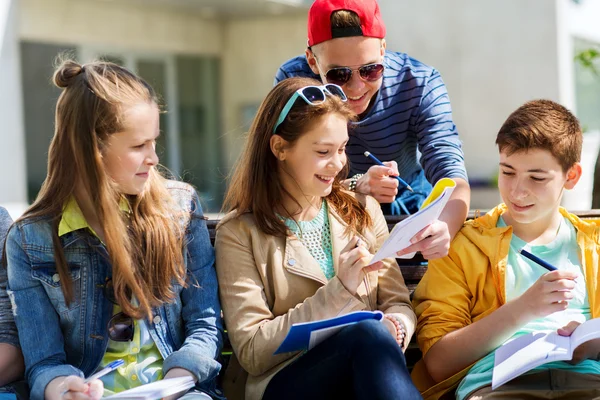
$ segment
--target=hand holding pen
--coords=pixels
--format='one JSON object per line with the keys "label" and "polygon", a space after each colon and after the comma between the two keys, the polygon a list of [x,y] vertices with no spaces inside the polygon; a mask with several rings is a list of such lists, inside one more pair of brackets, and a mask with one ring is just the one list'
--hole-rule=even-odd
{"label": "hand holding pen", "polygon": [[69,376],[64,379],[61,384],[63,388],[61,392],[61,399],[82,398],[81,394],[91,399],[98,399],[102,397],[103,391],[103,383],[98,379],[115,370],[124,364],[124,360],[120,359],[110,363],[106,367],[84,379],[77,376]]}
{"label": "hand holding pen", "polygon": [[399,182],[396,178],[398,172],[397,163],[393,161],[381,163],[382,164],[377,163],[369,168],[367,172],[356,181],[355,191],[361,193],[373,196],[378,202],[383,204],[393,202],[398,194]]}
{"label": "hand holding pen", "polygon": [[[365,150],[364,155],[374,161],[377,165],[382,166],[387,166],[367,150],[366,152]],[[399,183],[402,187],[406,187],[409,191],[413,192],[413,190],[408,183],[405,182],[402,178],[397,175],[392,175],[393,178],[397,179]]]}
{"label": "hand holding pen", "polygon": [[559,270],[548,262],[534,255],[526,250],[520,249],[519,253],[550,272],[545,273],[530,287],[520,296],[514,300],[519,303],[517,308],[520,316],[526,319],[525,324],[533,319],[544,317],[558,311],[562,311],[568,308],[569,302],[574,296],[572,292],[576,285],[577,272],[567,270]]}

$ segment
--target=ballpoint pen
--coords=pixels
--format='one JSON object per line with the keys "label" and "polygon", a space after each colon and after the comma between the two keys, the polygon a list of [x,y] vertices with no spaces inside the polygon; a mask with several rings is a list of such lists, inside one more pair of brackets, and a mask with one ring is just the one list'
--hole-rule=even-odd
{"label": "ballpoint pen", "polygon": [[[368,151],[365,151],[364,154],[365,156],[370,158],[371,159],[377,164],[381,166],[385,166],[381,161]],[[408,183],[406,183],[403,179],[398,176],[393,176],[393,178],[396,178],[399,182],[400,184],[405,186],[409,191],[414,192],[413,190]]]}
{"label": "ballpoint pen", "polygon": [[549,271],[553,271],[557,270],[557,268],[547,262],[532,254],[524,249],[519,249],[519,253],[530,260],[541,266]]}
{"label": "ballpoint pen", "polygon": [[[110,363],[105,367],[99,371],[91,375],[83,381],[85,382],[83,383],[88,383],[105,375],[115,370],[124,364],[124,360],[120,359]],[[69,390],[65,390],[62,394],[66,394]]]}

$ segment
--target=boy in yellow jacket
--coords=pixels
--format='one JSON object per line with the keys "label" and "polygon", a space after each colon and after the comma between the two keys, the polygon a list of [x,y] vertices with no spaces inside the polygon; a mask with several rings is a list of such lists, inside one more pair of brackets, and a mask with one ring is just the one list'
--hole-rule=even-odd
{"label": "boy in yellow jacket", "polygon": [[[480,218],[467,222],[452,242],[448,256],[429,262],[428,270],[415,291],[413,303],[418,318],[417,338],[424,355],[423,361],[413,370],[413,378],[426,399],[449,398],[456,387],[456,399],[585,399],[600,398],[600,340],[589,341],[577,348],[571,362],[552,362],[530,371],[501,386],[492,392],[491,385],[495,349],[512,338],[537,330],[557,330],[560,335],[568,336],[581,322],[600,317],[599,263],[600,259],[599,229],[595,224],[584,221],[560,207],[563,191],[574,188],[582,173],[580,163],[582,132],[577,119],[563,106],[547,100],[536,100],[525,104],[510,115],[501,128],[496,139],[500,154],[499,177],[498,184],[503,203]],[[524,248],[558,268],[551,272],[523,257],[518,251]]]}

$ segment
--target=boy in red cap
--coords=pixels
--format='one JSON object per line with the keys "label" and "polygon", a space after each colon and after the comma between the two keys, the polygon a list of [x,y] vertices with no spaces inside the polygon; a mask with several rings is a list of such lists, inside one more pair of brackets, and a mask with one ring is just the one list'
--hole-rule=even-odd
{"label": "boy in red cap", "polygon": [[[283,64],[276,74],[275,83],[292,76],[304,76],[340,85],[346,94],[351,108],[360,118],[354,126],[346,150],[351,166],[351,178],[344,183],[349,190],[372,195],[381,203],[385,214],[413,213],[418,210],[435,182],[444,177],[453,178],[458,183],[451,200],[438,220],[412,238],[414,244],[400,254],[420,251],[427,260],[447,256],[450,241],[462,225],[468,212],[470,193],[461,145],[452,117],[448,94],[439,73],[434,69],[402,53],[386,51],[385,28],[377,2],[373,0],[316,0],[308,12],[308,47],[305,54],[292,59]],[[364,155],[365,150],[384,161],[385,166],[376,165]],[[395,176],[399,176],[408,183],[412,190],[399,183]]]}

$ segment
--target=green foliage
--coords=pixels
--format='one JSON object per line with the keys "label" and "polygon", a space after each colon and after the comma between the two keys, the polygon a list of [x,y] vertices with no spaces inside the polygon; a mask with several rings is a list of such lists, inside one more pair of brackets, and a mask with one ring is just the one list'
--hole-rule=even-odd
{"label": "green foliage", "polygon": [[575,61],[579,63],[584,67],[591,71],[595,74],[600,76],[596,62],[600,60],[600,48],[588,48],[588,49],[581,51],[575,55]]}

